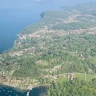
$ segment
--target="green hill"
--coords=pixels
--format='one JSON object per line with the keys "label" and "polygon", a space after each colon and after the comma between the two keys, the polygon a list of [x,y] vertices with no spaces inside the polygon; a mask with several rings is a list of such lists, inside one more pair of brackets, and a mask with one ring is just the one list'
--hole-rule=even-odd
{"label": "green hill", "polygon": [[[91,12],[95,12],[95,8],[94,8],[96,4],[90,3],[92,4],[87,4],[74,7],[69,10],[70,9],[68,9],[61,11],[50,11],[44,12],[40,22],[28,26],[18,34],[18,38],[15,42],[13,48],[4,52],[3,54],[0,54],[0,69],[1,75],[5,76],[6,79],[3,80],[4,83],[8,81],[11,77],[11,80],[16,80],[15,83],[18,81],[19,83],[18,78],[22,83],[21,85],[17,84],[16,86],[21,86],[25,87],[29,84],[37,85],[44,84],[48,84],[58,76],[58,75],[66,73],[80,73],[95,74],[96,72],[96,16]],[[25,82],[28,81],[25,85],[24,81]],[[88,9],[92,9],[93,10],[88,10]]]}

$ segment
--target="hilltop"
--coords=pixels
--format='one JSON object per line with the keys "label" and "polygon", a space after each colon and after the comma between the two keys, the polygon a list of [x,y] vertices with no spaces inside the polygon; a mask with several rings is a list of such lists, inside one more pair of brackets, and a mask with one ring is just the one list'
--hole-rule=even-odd
{"label": "hilltop", "polygon": [[58,77],[63,76],[68,77],[63,74],[68,73],[80,73],[95,74],[96,72],[96,20],[96,3],[90,3],[92,4],[80,5],[74,7],[64,8],[63,7],[62,11],[52,11],[42,12],[41,17],[42,15],[40,22],[33,24],[28,26],[18,34],[18,38],[15,42],[13,48],[4,52],[3,54],[0,54],[0,75],[1,75],[0,79],[1,83],[3,83],[9,85],[13,85],[17,87],[25,88],[29,88],[31,86],[36,86],[44,84],[48,84],[52,81],[58,79]]}

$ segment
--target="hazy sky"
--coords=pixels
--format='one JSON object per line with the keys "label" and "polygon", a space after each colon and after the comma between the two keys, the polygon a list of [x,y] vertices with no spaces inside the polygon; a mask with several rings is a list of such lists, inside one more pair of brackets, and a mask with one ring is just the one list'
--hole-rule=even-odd
{"label": "hazy sky", "polygon": [[[29,8],[33,6],[34,6],[33,1],[35,0],[0,0],[0,9],[7,8]],[[68,2],[70,6],[71,4],[71,3],[73,4],[71,5],[76,4],[90,2],[96,2],[96,0],[55,0],[53,1],[58,3],[62,2],[68,4]],[[45,0],[43,0],[43,1],[44,1]],[[52,0],[50,0],[50,1],[51,1]]]}

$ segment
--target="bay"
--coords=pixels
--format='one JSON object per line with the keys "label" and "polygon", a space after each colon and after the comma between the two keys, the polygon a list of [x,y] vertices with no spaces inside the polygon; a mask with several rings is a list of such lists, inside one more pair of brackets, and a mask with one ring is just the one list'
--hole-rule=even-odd
{"label": "bay", "polygon": [[15,89],[15,88],[3,85],[0,85],[0,96],[26,96],[27,92],[27,91],[22,92]]}
{"label": "bay", "polygon": [[[46,96],[47,88],[43,86],[41,86],[31,89],[33,90],[27,91],[28,90],[23,91],[19,91],[14,88],[7,86],[6,86],[2,85],[4,86],[0,85],[0,96]],[[29,95],[26,94],[29,92]]]}

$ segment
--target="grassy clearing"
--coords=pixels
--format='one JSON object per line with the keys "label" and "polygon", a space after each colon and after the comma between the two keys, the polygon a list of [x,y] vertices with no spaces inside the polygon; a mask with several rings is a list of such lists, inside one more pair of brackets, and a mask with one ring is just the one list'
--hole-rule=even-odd
{"label": "grassy clearing", "polygon": [[[85,81],[89,81],[95,78],[96,78],[96,74],[92,75],[91,74],[79,73],[75,73],[74,76],[75,74],[75,78],[79,78],[81,80]],[[68,78],[68,77],[59,77],[57,80],[57,82],[62,82],[70,80]]]}
{"label": "grassy clearing", "polygon": [[89,81],[95,78],[96,78],[96,75],[86,74],[86,75],[83,73],[79,74],[75,74],[76,78],[79,78],[81,80]]}

